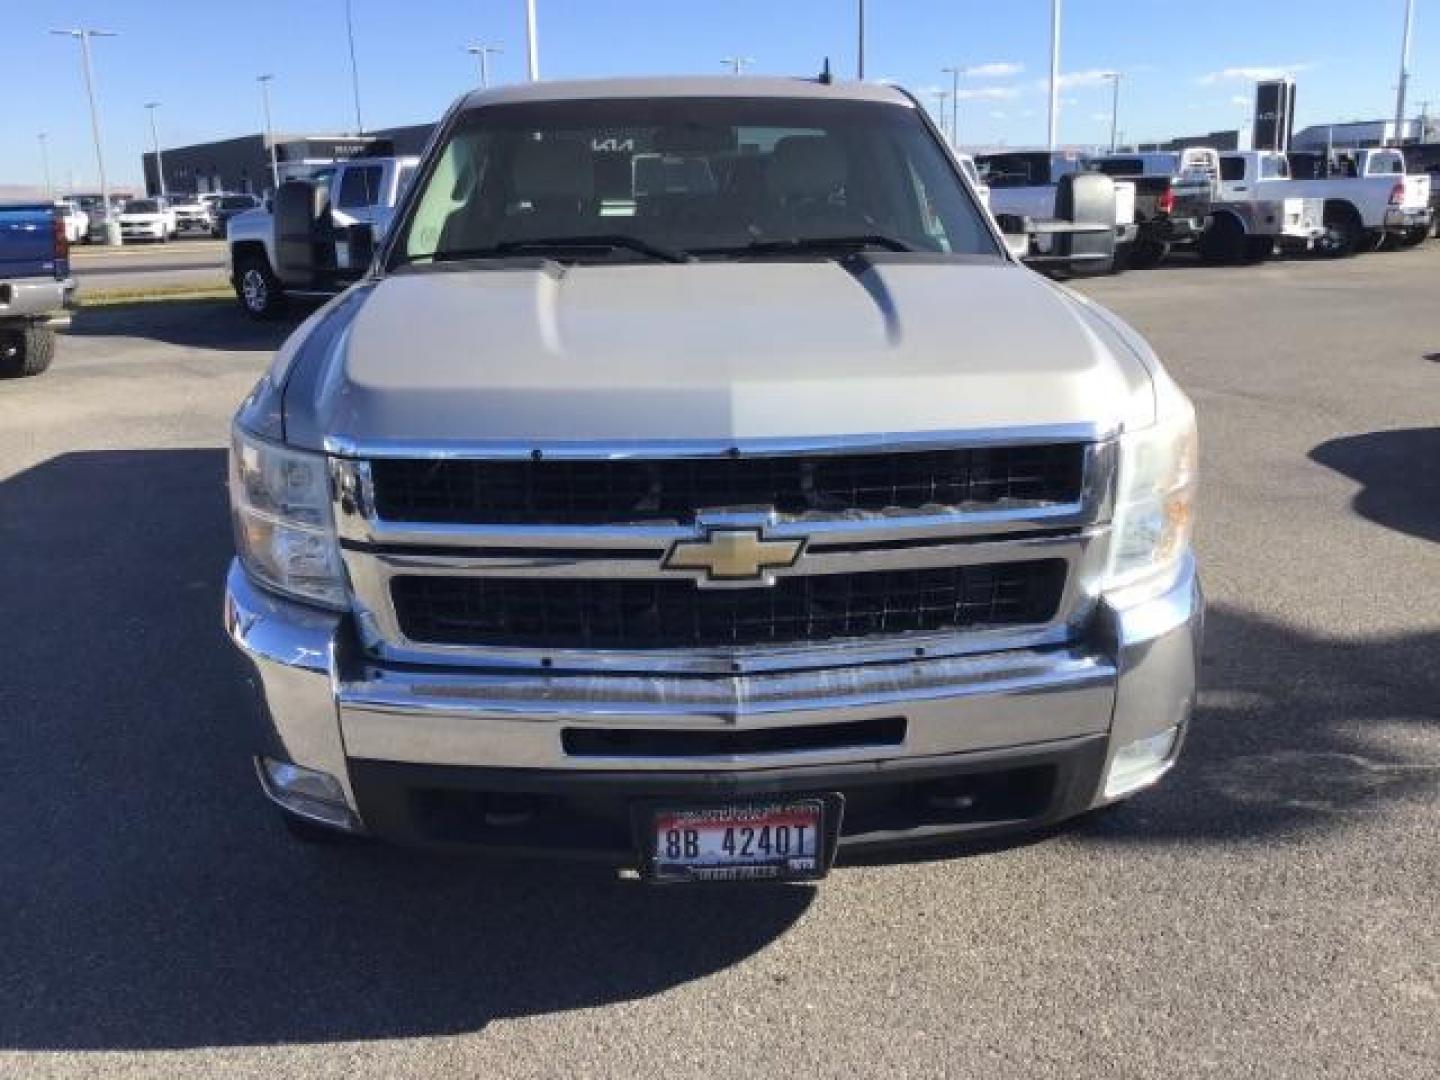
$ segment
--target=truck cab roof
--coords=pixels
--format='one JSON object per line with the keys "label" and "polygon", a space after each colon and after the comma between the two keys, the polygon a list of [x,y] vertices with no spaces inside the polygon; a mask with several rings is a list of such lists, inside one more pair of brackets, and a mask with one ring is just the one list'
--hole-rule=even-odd
{"label": "truck cab roof", "polygon": [[471,92],[459,101],[458,108],[469,108],[503,104],[669,97],[740,98],[791,98],[799,100],[843,100],[875,102],[913,108],[916,104],[905,92],[889,85],[838,80],[828,83],[809,79],[763,76],[655,76],[576,80],[565,80],[510,84]]}

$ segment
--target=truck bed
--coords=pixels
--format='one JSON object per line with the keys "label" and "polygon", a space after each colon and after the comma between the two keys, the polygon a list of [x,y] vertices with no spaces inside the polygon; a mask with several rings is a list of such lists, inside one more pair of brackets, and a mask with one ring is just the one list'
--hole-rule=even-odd
{"label": "truck bed", "polygon": [[0,280],[9,280],[42,277],[60,279],[68,274],[68,254],[58,249],[55,227],[55,209],[50,203],[29,203],[25,204],[0,204]]}

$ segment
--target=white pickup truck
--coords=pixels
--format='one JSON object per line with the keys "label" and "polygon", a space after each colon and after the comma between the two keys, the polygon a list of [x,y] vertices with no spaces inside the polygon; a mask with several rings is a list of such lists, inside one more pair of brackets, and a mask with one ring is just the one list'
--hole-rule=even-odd
{"label": "white pickup truck", "polygon": [[[1013,234],[1018,222],[1026,222],[1023,228],[1031,233],[1030,246],[1034,258],[1039,261],[1050,256],[1057,235],[1048,232],[1051,223],[1068,216],[1060,198],[1061,179],[1084,171],[1084,159],[1075,152],[1009,151],[980,155],[974,160],[987,194],[987,205],[1007,233]],[[1111,270],[1123,268],[1128,262],[1127,252],[1136,239],[1136,185],[1122,180],[1114,182],[1114,239],[1115,257],[1104,269]]]}
{"label": "white pickup truck", "polygon": [[311,180],[286,182],[275,198],[308,203],[307,215],[322,227],[316,242],[308,228],[304,243],[312,245],[307,272],[296,278],[278,272],[277,245],[286,239],[273,211],[273,199],[265,207],[233,217],[227,225],[228,274],[241,305],[255,318],[271,318],[284,309],[288,295],[329,296],[341,290],[363,271],[373,251],[374,242],[385,235],[397,202],[419,163],[417,156],[357,158],[317,172]]}
{"label": "white pickup truck", "polygon": [[1307,198],[1296,192],[1290,179],[1285,155],[1277,151],[1222,152],[1219,156],[1219,175],[1212,201],[1211,219],[1198,244],[1202,258],[1212,262],[1258,262],[1269,256],[1277,245],[1288,251],[1304,251],[1319,243],[1325,234],[1323,198]]}
{"label": "white pickup truck", "polygon": [[1340,258],[1361,250],[1376,250],[1388,241],[1402,247],[1416,246],[1427,237],[1433,216],[1430,204],[1431,176],[1408,173],[1404,153],[1394,147],[1329,153],[1293,152],[1287,156],[1291,180],[1288,191],[1292,195],[1324,199],[1325,233],[1316,246],[1322,254]]}

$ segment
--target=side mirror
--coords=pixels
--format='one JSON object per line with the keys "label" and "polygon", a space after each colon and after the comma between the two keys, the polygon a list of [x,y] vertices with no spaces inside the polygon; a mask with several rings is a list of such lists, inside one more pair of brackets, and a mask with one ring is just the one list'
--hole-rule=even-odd
{"label": "side mirror", "polygon": [[314,185],[305,181],[286,181],[279,186],[273,196],[275,272],[284,284],[303,288],[313,284],[319,265],[318,255],[320,210]]}
{"label": "side mirror", "polygon": [[367,272],[375,257],[376,239],[374,226],[367,222],[357,222],[348,228],[349,268],[354,272],[362,274]]}

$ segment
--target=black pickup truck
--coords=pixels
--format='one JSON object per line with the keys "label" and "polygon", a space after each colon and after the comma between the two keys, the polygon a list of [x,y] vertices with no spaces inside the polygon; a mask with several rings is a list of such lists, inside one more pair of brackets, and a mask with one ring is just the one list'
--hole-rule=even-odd
{"label": "black pickup truck", "polygon": [[1135,184],[1135,218],[1139,233],[1129,252],[1129,266],[1135,269],[1146,269],[1162,263],[1174,245],[1199,241],[1209,218],[1219,172],[1218,156],[1213,150],[1199,149],[1177,152],[1118,154],[1089,159],[1088,167],[1117,179],[1129,180]]}
{"label": "black pickup truck", "polygon": [[49,367],[54,351],[54,334],[56,327],[64,322],[73,303],[75,284],[70,274],[68,245],[62,216],[52,203],[0,204],[0,377],[38,375]]}

